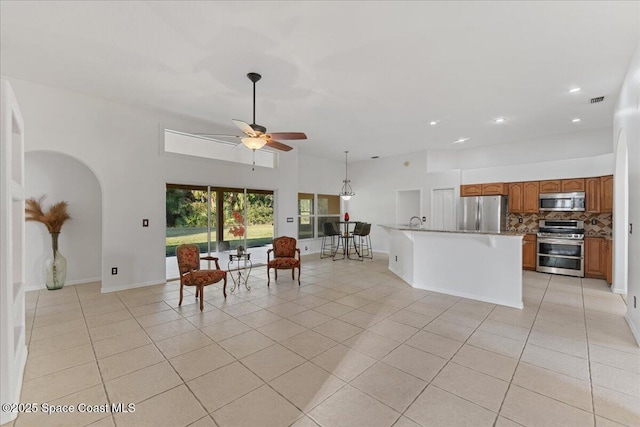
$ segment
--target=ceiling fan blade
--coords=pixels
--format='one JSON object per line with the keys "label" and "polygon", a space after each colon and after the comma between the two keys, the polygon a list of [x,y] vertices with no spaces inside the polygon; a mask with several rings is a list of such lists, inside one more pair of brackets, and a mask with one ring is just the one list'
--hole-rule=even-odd
{"label": "ceiling fan blade", "polygon": [[305,133],[301,132],[277,132],[273,133],[268,133],[269,136],[274,139],[283,140],[302,140],[307,139],[307,137]]}
{"label": "ceiling fan blade", "polygon": [[279,142],[272,139],[268,139],[266,144],[268,147],[279,150],[284,151],[289,151],[293,149],[294,148],[290,146]]}
{"label": "ceiling fan blade", "polygon": [[258,135],[254,130],[249,124],[245,122],[240,120],[232,119],[233,122],[242,132],[251,137],[257,137]]}

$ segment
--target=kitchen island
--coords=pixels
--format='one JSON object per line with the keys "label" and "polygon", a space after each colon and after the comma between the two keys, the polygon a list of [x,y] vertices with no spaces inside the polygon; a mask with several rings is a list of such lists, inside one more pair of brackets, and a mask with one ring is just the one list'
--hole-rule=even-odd
{"label": "kitchen island", "polygon": [[507,232],[445,231],[397,224],[393,225],[380,225],[390,235],[389,270],[413,287],[516,308],[523,308],[522,291],[522,252],[523,234]]}

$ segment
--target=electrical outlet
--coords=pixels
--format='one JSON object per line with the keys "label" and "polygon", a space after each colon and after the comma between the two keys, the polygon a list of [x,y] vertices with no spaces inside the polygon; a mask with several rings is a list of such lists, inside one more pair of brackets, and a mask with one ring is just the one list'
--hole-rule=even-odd
{"label": "electrical outlet", "polygon": [[523,219],[524,218],[520,217],[519,216],[518,221],[521,225],[523,223]]}
{"label": "electrical outlet", "polygon": [[398,257],[396,255],[395,257],[395,261],[397,262],[398,261]]}
{"label": "electrical outlet", "polygon": [[426,222],[427,218],[426,220],[426,216],[423,216],[422,219],[423,223]]}
{"label": "electrical outlet", "polygon": [[142,226],[144,227],[148,227],[149,225],[149,219],[143,219],[142,222]]}
{"label": "electrical outlet", "polygon": [[117,275],[118,273],[118,268],[116,267],[112,267],[111,272],[112,275]]}
{"label": "electrical outlet", "polygon": [[304,249],[306,251],[308,251],[308,247],[306,245]]}

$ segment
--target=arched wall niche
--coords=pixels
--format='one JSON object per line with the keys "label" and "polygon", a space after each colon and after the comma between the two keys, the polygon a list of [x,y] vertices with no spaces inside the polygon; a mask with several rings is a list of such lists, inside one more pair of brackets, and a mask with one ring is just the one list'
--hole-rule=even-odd
{"label": "arched wall niche", "polygon": [[[33,197],[38,198],[44,194],[47,196],[43,203],[45,210],[53,203],[64,200],[69,204],[68,211],[71,217],[62,228],[59,240],[59,250],[67,258],[68,264],[66,285],[75,285],[102,281],[102,192],[101,185],[95,173],[83,162],[69,155],[52,151],[30,151],[25,154],[25,194],[27,198]],[[25,237],[26,261],[26,290],[46,289],[43,266],[44,261],[51,251],[51,238],[44,225],[36,222],[30,222],[26,224]]]}

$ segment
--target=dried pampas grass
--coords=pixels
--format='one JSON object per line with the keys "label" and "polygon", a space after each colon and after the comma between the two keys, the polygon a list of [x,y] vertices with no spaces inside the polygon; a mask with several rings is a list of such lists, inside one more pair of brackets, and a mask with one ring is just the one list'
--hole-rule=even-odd
{"label": "dried pampas grass", "polygon": [[26,221],[35,221],[43,223],[47,228],[50,233],[59,233],[63,225],[70,217],[67,212],[68,203],[64,201],[53,204],[45,214],[42,208],[42,203],[46,196],[45,194],[39,198],[41,199],[30,198],[25,201],[26,209],[25,207]]}

